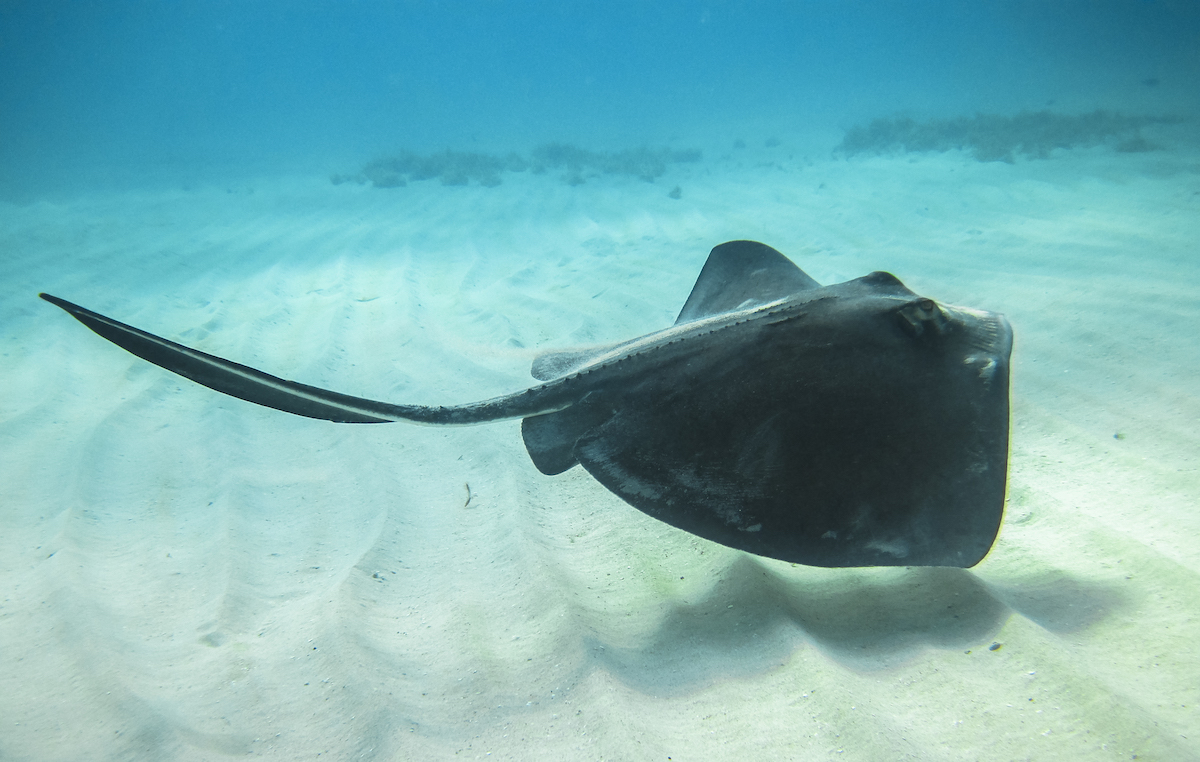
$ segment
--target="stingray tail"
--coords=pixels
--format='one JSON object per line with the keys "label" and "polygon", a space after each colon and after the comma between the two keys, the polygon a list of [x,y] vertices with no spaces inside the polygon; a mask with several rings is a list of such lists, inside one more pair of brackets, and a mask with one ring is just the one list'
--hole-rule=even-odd
{"label": "stingray tail", "polygon": [[141,358],[219,392],[257,404],[305,417],[348,423],[370,423],[389,422],[404,417],[395,406],[341,394],[282,379],[237,363],[183,346],[107,317],[52,295],[40,293],[41,298],[63,309],[97,334]]}
{"label": "stingray tail", "polygon": [[97,334],[138,357],[214,390],[250,402],[300,416],[343,423],[378,423],[402,420],[430,424],[471,424],[549,412],[568,406],[554,400],[557,395],[546,389],[535,389],[478,403],[448,407],[391,404],[347,395],[283,379],[237,363],[187,347],[141,330],[46,293],[40,293],[41,298],[63,309]]}

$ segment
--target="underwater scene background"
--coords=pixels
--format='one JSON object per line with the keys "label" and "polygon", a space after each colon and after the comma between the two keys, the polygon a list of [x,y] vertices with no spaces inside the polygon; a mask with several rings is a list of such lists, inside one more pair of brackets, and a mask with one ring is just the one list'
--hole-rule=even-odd
{"label": "underwater scene background", "polygon": [[[2,2],[0,18],[0,760],[296,758],[437,759],[1200,759],[1200,626],[1200,341],[1200,6],[1189,2],[830,2],[309,2]],[[578,469],[546,478],[529,462],[515,421],[473,427],[345,426],[293,417],[210,392],[111,347],[35,296],[44,290],[196,348],[308,384],[395,403],[460,404],[528,387],[531,361],[544,351],[620,341],[671,325],[713,245],[739,238],[770,243],[823,284],[886,269],[922,296],[1005,313],[1016,331],[1006,518],[993,551],[975,568],[818,569],[764,559],[707,542],[640,514]]]}

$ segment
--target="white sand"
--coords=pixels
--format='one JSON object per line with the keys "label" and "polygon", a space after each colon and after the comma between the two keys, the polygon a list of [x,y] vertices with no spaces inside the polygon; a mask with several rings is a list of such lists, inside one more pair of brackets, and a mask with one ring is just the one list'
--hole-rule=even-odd
{"label": "white sand", "polygon": [[[839,759],[843,760],[1200,759],[1200,162],[1193,156],[1078,151],[1042,161],[984,165],[957,155],[839,160],[713,161],[676,168],[656,184],[602,177],[574,189],[551,177],[509,175],[497,189],[417,183],[389,191],[327,184],[322,178],[0,208],[0,463],[0,758],[7,760],[297,758],[583,760]],[[472,401],[525,387],[531,360],[540,350],[633,337],[671,323],[712,245],[752,237],[781,249],[822,283],[889,269],[922,295],[1006,313],[1015,327],[1009,510],[997,546],[975,570],[796,568],[719,547],[648,519],[577,470],[549,479],[533,469],[513,422],[466,428],[337,425],[297,418],[212,393],[118,351],[34,295],[42,289],[155,332],[290,378],[382,400],[436,404]]]}

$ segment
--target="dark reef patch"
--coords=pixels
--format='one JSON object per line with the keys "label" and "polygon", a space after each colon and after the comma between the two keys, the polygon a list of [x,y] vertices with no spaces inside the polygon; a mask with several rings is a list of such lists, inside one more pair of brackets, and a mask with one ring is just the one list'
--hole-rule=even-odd
{"label": "dark reef patch", "polygon": [[528,168],[528,161],[514,153],[501,157],[479,153],[447,150],[439,153],[423,155],[405,151],[396,156],[373,160],[363,167],[360,174],[378,188],[401,187],[409,182],[439,178],[444,185],[466,185],[472,180],[486,187],[493,187],[501,183],[501,173],[505,171],[523,171]]}
{"label": "dark reef patch", "polygon": [[586,183],[585,175],[627,175],[651,182],[665,173],[670,164],[700,161],[700,150],[682,150],[641,148],[610,152],[598,152],[563,143],[548,143],[535,148],[527,158],[513,152],[504,156],[447,150],[443,152],[425,155],[405,151],[395,156],[376,159],[366,164],[357,175],[331,175],[333,184],[370,182],[376,188],[402,187],[411,181],[440,179],[443,185],[468,185],[472,180],[485,187],[501,185],[503,172],[521,172],[529,170],[539,174],[552,170],[562,170],[562,180],[572,186]]}
{"label": "dark reef patch", "polygon": [[701,160],[700,150],[682,150],[641,148],[624,150],[616,152],[596,152],[561,143],[549,143],[535,148],[531,155],[536,169],[565,169],[567,181],[571,184],[580,184],[571,180],[576,177],[581,178],[585,170],[601,174],[634,176],[650,183],[666,172],[668,164],[695,162]]}
{"label": "dark reef patch", "polygon": [[834,150],[848,156],[865,153],[966,151],[980,162],[997,161],[1013,163],[1016,157],[1046,159],[1052,150],[1107,145],[1121,152],[1146,152],[1157,148],[1141,135],[1141,128],[1153,124],[1177,123],[1179,118],[1134,116],[1097,109],[1091,113],[1076,115],[1059,114],[1047,111],[1023,112],[1013,116],[979,114],[973,117],[919,121],[904,117],[874,119],[869,124],[848,129],[842,143]]}

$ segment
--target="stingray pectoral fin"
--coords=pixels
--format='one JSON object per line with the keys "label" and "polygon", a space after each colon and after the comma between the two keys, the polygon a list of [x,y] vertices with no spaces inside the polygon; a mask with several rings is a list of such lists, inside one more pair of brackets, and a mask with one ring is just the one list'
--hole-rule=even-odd
{"label": "stingray pectoral fin", "polygon": [[580,440],[609,420],[613,414],[612,409],[591,402],[586,397],[565,410],[527,417],[522,422],[522,437],[532,461],[541,473],[551,476],[565,472],[579,463],[576,448]]}
{"label": "stingray pectoral fin", "polygon": [[624,346],[635,343],[637,340],[594,346],[579,350],[561,351],[544,353],[535,358],[531,368],[531,375],[541,381],[547,381],[576,372],[583,366],[597,359],[602,355],[613,352]]}
{"label": "stingray pectoral fin", "polygon": [[778,251],[760,242],[739,240],[727,242],[713,248],[689,296],[676,321],[677,325],[726,312],[737,311],[752,306],[761,305],[805,291],[821,288],[820,284]]}

